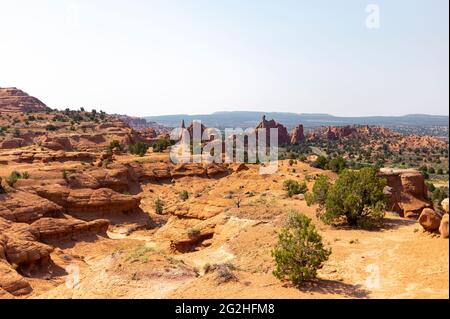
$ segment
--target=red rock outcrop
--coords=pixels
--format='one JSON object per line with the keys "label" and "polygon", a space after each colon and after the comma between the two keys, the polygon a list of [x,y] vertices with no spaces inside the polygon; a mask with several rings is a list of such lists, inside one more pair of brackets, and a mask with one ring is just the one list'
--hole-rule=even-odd
{"label": "red rock outcrop", "polygon": [[96,154],[88,152],[75,152],[53,151],[43,151],[21,150],[15,150],[13,151],[8,151],[0,153],[0,162],[31,163],[38,163],[61,162],[73,161],[86,162],[94,162],[97,158]]}
{"label": "red rock outcrop", "polygon": [[49,200],[63,207],[68,214],[77,214],[77,216],[85,216],[91,219],[88,214],[99,214],[104,215],[131,211],[138,208],[140,204],[140,199],[138,196],[124,195],[107,188],[93,189],[69,189],[59,185],[51,185],[36,189],[36,193],[40,196]]}
{"label": "red rock outcrop", "polygon": [[386,170],[379,173],[379,176],[386,179],[388,187],[387,193],[388,197],[388,205],[387,209],[398,213],[402,216],[404,216],[408,213],[409,217],[416,216],[416,219],[424,208],[429,208],[433,206],[427,197],[427,190],[424,177],[420,172],[407,170]]}
{"label": "red rock outcrop", "polygon": [[28,95],[28,94],[16,88],[12,87],[10,88],[0,88],[0,112],[26,112],[45,111],[49,109],[46,105],[36,98]]}
{"label": "red rock outcrop", "polygon": [[53,202],[46,199],[30,193],[21,191],[14,191],[3,194],[0,194],[0,218],[14,222],[31,223],[43,217],[50,217],[59,214],[64,209]]}
{"label": "red rock outcrop", "polygon": [[0,143],[0,149],[12,149],[19,148],[25,145],[25,140],[21,138],[10,138],[6,139],[1,142]]}
{"label": "red rock outcrop", "polygon": [[[289,145],[291,142],[291,137],[288,133],[286,127],[272,119],[272,120],[268,121],[264,115],[261,121],[258,125],[257,124],[256,130],[261,129],[266,129],[266,144],[269,145],[270,141],[270,129],[277,129],[278,131],[278,144],[281,145]],[[256,132],[257,136],[258,136],[258,131]]]}
{"label": "red rock outcrop", "polygon": [[127,165],[116,165],[113,167],[109,167],[108,169],[102,168],[98,168],[93,170],[75,173],[68,176],[68,183],[71,188],[76,189],[90,188],[91,189],[108,188],[118,192],[130,192],[139,187],[139,177],[131,166]]}
{"label": "red rock outcrop", "polygon": [[0,288],[12,295],[18,296],[30,293],[32,290],[31,285],[16,271],[29,271],[35,267],[46,266],[50,260],[50,253],[54,250],[50,246],[37,242],[35,235],[26,224],[19,224],[0,218]]}
{"label": "red rock outcrop", "polygon": [[291,144],[298,144],[304,141],[305,140],[304,129],[303,125],[300,124],[292,130],[291,135]]}
{"label": "red rock outcrop", "polygon": [[56,151],[73,151],[73,147],[69,137],[65,136],[56,136],[50,137],[46,136],[41,140],[37,142],[40,143],[41,147],[47,148]]}
{"label": "red rock outcrop", "polygon": [[440,227],[441,221],[441,219],[439,215],[433,210],[429,208],[425,208],[420,215],[419,219],[418,220],[420,225],[427,231],[432,232],[436,231]]}
{"label": "red rock outcrop", "polygon": [[179,164],[174,167],[171,171],[171,175],[173,178],[177,178],[189,176],[199,176],[199,177],[208,175],[207,174],[207,170],[203,165],[195,163],[190,163],[188,164]]}
{"label": "red rock outcrop", "polygon": [[444,215],[442,219],[439,227],[439,231],[441,235],[442,238],[449,238],[449,215],[448,213]]}
{"label": "red rock outcrop", "polygon": [[109,225],[108,220],[101,219],[87,222],[72,218],[63,218],[59,219],[55,218],[42,218],[30,225],[30,229],[36,234],[39,241],[45,243],[52,243],[56,241],[59,242],[62,240],[75,240],[81,236],[85,235],[94,234],[105,236]]}
{"label": "red rock outcrop", "polygon": [[48,267],[51,263],[50,253],[55,249],[48,243],[60,243],[65,240],[71,240],[80,239],[80,236],[89,235],[100,235],[105,236],[109,223],[105,220],[97,220],[90,222],[86,222],[70,218],[43,218],[36,221],[30,225],[21,223],[16,223],[0,218],[0,289],[0,293],[17,296],[28,294],[32,291],[32,287],[21,274],[31,275],[35,270],[48,271]]}

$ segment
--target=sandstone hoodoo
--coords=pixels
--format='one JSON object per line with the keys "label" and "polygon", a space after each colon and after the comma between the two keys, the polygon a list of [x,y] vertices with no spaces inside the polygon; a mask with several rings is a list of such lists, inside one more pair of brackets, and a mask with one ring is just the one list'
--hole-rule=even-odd
{"label": "sandstone hoodoo", "polygon": [[278,132],[278,143],[280,146],[283,145],[289,145],[291,142],[291,138],[287,131],[286,127],[272,119],[273,120],[266,120],[265,116],[264,115],[261,121],[258,125],[257,124],[256,130],[261,129],[266,129],[266,144],[269,145],[270,143],[270,130],[275,128]]}
{"label": "sandstone hoodoo", "polygon": [[298,144],[304,141],[305,140],[304,129],[303,125],[300,124],[292,130],[291,135],[291,144]]}

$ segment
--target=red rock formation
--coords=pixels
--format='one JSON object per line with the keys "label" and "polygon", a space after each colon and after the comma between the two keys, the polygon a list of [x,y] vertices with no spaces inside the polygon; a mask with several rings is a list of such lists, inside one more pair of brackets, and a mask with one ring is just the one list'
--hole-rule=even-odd
{"label": "red rock formation", "polygon": [[107,188],[111,189],[117,192],[131,192],[139,187],[138,183],[139,177],[131,166],[127,165],[113,165],[107,169],[103,168],[99,168],[87,171],[79,172],[68,175],[68,183],[71,189],[84,189],[88,188],[92,189]]}
{"label": "red rock formation", "polygon": [[426,231],[433,232],[437,230],[440,226],[441,222],[441,218],[440,217],[433,209],[429,208],[425,208],[420,215],[419,219],[418,220],[420,224]]}
{"label": "red rock formation", "polygon": [[446,215],[445,213],[442,219],[439,227],[439,231],[441,235],[442,238],[449,238],[449,214],[447,213]]}
{"label": "red rock formation", "polygon": [[36,193],[40,196],[60,205],[70,214],[77,214],[78,217],[82,216],[91,219],[89,215],[93,213],[105,215],[108,214],[126,212],[139,208],[140,203],[140,199],[138,196],[124,195],[107,188],[93,189],[69,189],[59,185],[50,185],[36,189]]}
{"label": "red rock formation", "polygon": [[36,221],[29,225],[28,224],[16,223],[0,218],[0,297],[3,293],[7,298],[10,295],[18,296],[28,294],[32,291],[31,285],[18,272],[30,274],[35,270],[48,271],[51,260],[50,255],[54,248],[48,244],[55,241],[59,243],[63,240],[73,240],[85,235],[106,235],[106,231],[109,225],[108,221],[104,220],[98,220],[90,222],[86,222],[70,218],[43,218]]}
{"label": "red rock formation", "polygon": [[292,130],[291,135],[291,144],[298,144],[305,140],[304,129],[303,125],[300,124]]}
{"label": "red rock formation", "polygon": [[0,149],[12,149],[19,148],[25,145],[25,140],[21,138],[10,138],[6,139],[1,142],[0,143]]}
{"label": "red rock formation", "polygon": [[36,98],[28,95],[28,94],[16,88],[12,87],[13,88],[0,88],[0,112],[24,112],[45,111],[49,109],[46,105]]}
{"label": "red rock formation", "polygon": [[64,240],[76,240],[78,237],[86,235],[95,234],[105,236],[109,225],[108,220],[101,219],[87,222],[72,218],[43,218],[30,225],[30,230],[35,233],[39,241],[47,244]]}
{"label": "red rock formation", "polygon": [[61,212],[62,208],[58,205],[48,200],[30,193],[22,191],[13,191],[5,194],[0,194],[0,218],[15,222],[30,223],[43,217],[52,216]]}
{"label": "red rock formation", "polygon": [[433,207],[427,197],[427,190],[424,177],[420,172],[405,170],[394,170],[392,171],[383,171],[378,174],[381,178],[386,178],[389,190],[387,190],[388,198],[388,205],[387,210],[395,211],[401,215],[410,217],[414,216],[417,218],[424,208]]}
{"label": "red rock formation", "polygon": [[279,123],[278,123],[274,120],[267,121],[265,116],[263,116],[262,121],[257,125],[256,130],[261,129],[266,129],[266,144],[269,145],[270,141],[270,129],[274,128],[278,130],[278,144],[281,145],[289,145],[291,142],[291,138],[288,133],[286,127]]}

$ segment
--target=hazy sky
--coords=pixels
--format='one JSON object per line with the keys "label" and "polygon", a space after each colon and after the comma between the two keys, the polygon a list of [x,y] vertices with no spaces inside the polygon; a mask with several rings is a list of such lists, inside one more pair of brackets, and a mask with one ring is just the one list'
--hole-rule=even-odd
{"label": "hazy sky", "polygon": [[[235,110],[284,111],[302,113],[327,113],[350,116],[367,115],[398,115],[414,113],[448,114],[449,94],[449,0],[328,0],[133,0],[129,1],[71,0],[0,0],[0,87],[16,86],[41,99],[52,108],[83,107],[133,115],[153,115],[183,113],[193,114]],[[366,26],[366,6],[372,3],[380,6],[380,28],[370,29]]]}

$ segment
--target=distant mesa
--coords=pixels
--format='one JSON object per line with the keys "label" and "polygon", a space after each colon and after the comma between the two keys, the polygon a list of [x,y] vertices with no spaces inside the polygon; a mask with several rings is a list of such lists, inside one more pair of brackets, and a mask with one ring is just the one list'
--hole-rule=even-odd
{"label": "distant mesa", "polygon": [[10,113],[23,112],[34,112],[45,111],[50,109],[42,102],[38,99],[29,95],[21,90],[14,87],[8,88],[0,88],[0,112]]}

